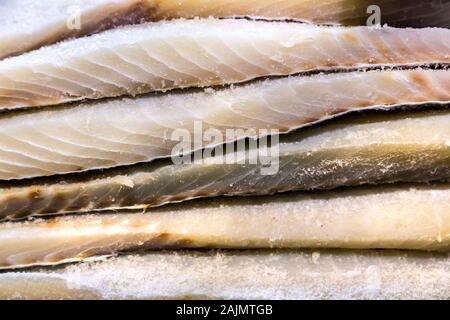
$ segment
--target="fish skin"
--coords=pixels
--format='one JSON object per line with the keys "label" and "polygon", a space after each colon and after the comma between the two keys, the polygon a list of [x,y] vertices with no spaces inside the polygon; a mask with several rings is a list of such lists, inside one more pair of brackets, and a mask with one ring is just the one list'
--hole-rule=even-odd
{"label": "fish skin", "polygon": [[380,9],[381,17],[380,25],[386,24],[397,27],[450,27],[450,19],[448,15],[450,4],[447,0],[401,0],[379,0],[375,2],[371,0],[324,0],[319,3],[315,0],[201,0],[194,1],[190,0],[155,0],[152,12],[152,20],[173,19],[181,17],[187,18],[202,17],[245,17],[265,19],[297,20],[316,24],[339,25],[366,25],[373,12],[368,13],[368,8],[373,5],[377,5]]}
{"label": "fish skin", "polygon": [[314,193],[293,193],[263,197],[245,197],[212,199],[152,209],[148,212],[114,213],[98,215],[81,215],[23,222],[16,222],[0,224],[0,268],[10,268],[34,265],[49,265],[83,260],[89,258],[146,249],[177,249],[195,248],[212,249],[317,248],[434,250],[446,251],[450,248],[450,187],[447,183],[435,185],[379,186],[368,188],[353,188],[330,192]]}
{"label": "fish skin", "polygon": [[[214,130],[221,133],[225,142],[247,137],[264,136],[264,129],[275,129],[282,133],[350,111],[372,108],[387,108],[431,102],[450,103],[450,70],[409,70],[359,72],[284,78],[248,84],[241,87],[197,93],[185,93],[127,98],[53,109],[33,109],[14,115],[7,114],[0,118],[0,180],[11,180],[113,167],[138,163],[174,155],[173,149],[179,142],[173,135],[177,129],[185,129],[193,136],[196,123],[201,122],[203,132]],[[227,140],[226,133],[230,129],[244,129],[237,136]],[[217,144],[202,137],[202,147],[210,147]],[[198,149],[192,144],[190,152]]]}
{"label": "fish skin", "polygon": [[269,194],[294,190],[330,189],[342,186],[397,182],[425,182],[450,179],[450,146],[448,142],[450,137],[450,112],[446,110],[439,112],[424,112],[366,116],[347,120],[331,122],[325,125],[282,136],[279,143],[267,149],[261,148],[250,154],[242,149],[242,143],[236,151],[224,149],[225,154],[220,153],[222,146],[216,147],[217,156],[211,156],[211,150],[205,150],[202,158],[192,159],[191,153],[181,160],[176,158],[90,173],[59,176],[29,180],[3,182],[0,191],[0,219],[15,220],[33,216],[121,209],[139,209],[198,198],[225,195],[242,195]]}
{"label": "fish skin", "polygon": [[236,20],[203,19],[199,20],[177,20],[124,27],[83,38],[72,40],[0,61],[0,109],[9,109],[58,104],[86,99],[135,95],[178,88],[203,87],[243,82],[265,76],[287,75],[309,71],[403,65],[446,64],[450,62],[450,30],[437,28],[415,29],[399,29],[387,27],[323,27],[294,23]]}
{"label": "fish skin", "polygon": [[[373,4],[371,0],[328,0],[320,2],[309,0],[232,0],[115,0],[45,0],[3,0],[0,6],[0,19],[2,26],[0,33],[0,59],[25,52],[69,38],[84,36],[123,25],[134,24],[146,21],[157,21],[167,19],[206,17],[214,16],[219,18],[234,17],[246,17],[262,19],[287,20],[295,20],[319,24],[366,25],[370,16],[366,9]],[[425,1],[411,0],[378,0],[377,4],[380,8],[382,25],[386,24],[397,27],[450,27],[448,12],[450,4],[440,0]],[[77,4],[80,10],[80,29],[69,28],[67,22],[73,19],[70,9]]]}

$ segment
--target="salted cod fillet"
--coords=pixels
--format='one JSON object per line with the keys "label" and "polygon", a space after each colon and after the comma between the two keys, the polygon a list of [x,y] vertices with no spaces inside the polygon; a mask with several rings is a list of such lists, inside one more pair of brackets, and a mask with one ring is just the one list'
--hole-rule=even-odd
{"label": "salted cod fillet", "polygon": [[39,49],[35,51],[0,61],[0,109],[6,109],[57,104],[80,100],[140,94],[177,88],[198,87],[237,83],[265,76],[286,75],[315,70],[330,70],[376,66],[432,64],[445,64],[450,62],[450,29],[435,28],[417,29],[399,29],[387,27],[323,27],[294,23],[236,20],[203,19],[199,20],[176,20],[125,27]]}
{"label": "salted cod fillet", "polygon": [[[276,130],[282,133],[353,110],[373,108],[386,108],[427,103],[450,103],[450,70],[418,70],[356,72],[341,74],[317,75],[306,77],[292,77],[259,82],[236,88],[196,93],[183,93],[145,96],[133,99],[125,98],[118,100],[103,101],[61,108],[30,109],[25,112],[4,114],[0,119],[0,180],[19,179],[127,165],[174,155],[176,145],[180,142],[177,132],[186,132],[193,136],[199,131],[201,137],[183,152],[190,152],[203,147],[208,147],[242,138],[264,136]],[[208,132],[218,132],[223,138],[218,141],[202,134]],[[233,135],[227,135],[228,130],[233,130]]]}
{"label": "salted cod fillet", "polygon": [[[248,17],[264,19],[291,19],[322,24],[365,25],[371,15],[366,12],[373,0],[330,0],[317,2],[313,0],[150,0],[45,0],[3,0],[0,6],[0,19],[2,26],[0,33],[0,59],[25,52],[69,38],[91,34],[123,25],[139,23],[145,21],[155,21],[167,19],[205,17]],[[450,27],[450,20],[448,16],[450,4],[437,0],[430,1],[404,0],[400,2],[395,0],[378,0],[377,4],[382,14],[380,23],[400,27]]]}
{"label": "salted cod fillet", "polygon": [[450,260],[447,254],[401,251],[296,250],[277,250],[249,251],[199,252],[157,252],[140,255],[123,256],[100,262],[72,265],[56,270],[41,269],[15,273],[11,272],[0,274],[0,299],[251,299],[439,299],[448,300],[450,283]]}
{"label": "salted cod fillet", "polygon": [[374,22],[370,18],[373,13],[373,5],[377,5],[380,10],[380,24],[401,27],[450,27],[449,13],[450,5],[449,1],[435,0],[428,1],[418,0],[379,0],[375,2],[370,0],[256,0],[161,0],[148,2],[155,4],[155,10],[151,10],[153,20],[170,19],[181,17],[189,18],[214,16],[219,17],[247,17],[263,19],[278,19],[297,20],[319,24],[366,25]]}
{"label": "salted cod fillet", "polygon": [[0,224],[0,268],[10,268],[34,265],[45,265],[84,260],[90,257],[109,255],[125,251],[172,248],[219,248],[237,249],[260,248],[348,248],[359,249],[378,248],[387,249],[450,250],[450,185],[442,185],[395,187],[384,186],[317,193],[293,193],[263,197],[245,197],[210,199],[202,202],[197,201],[153,209],[148,212],[114,213],[98,215],[80,215],[22,222],[9,222]]}
{"label": "salted cod fillet", "polygon": [[78,37],[95,33],[122,25],[140,23],[148,17],[150,8],[141,0],[20,0],[3,0],[0,4],[0,19],[2,26],[0,33],[0,59],[25,52],[69,38]]}
{"label": "salted cod fillet", "polygon": [[89,173],[14,181],[3,181],[0,185],[0,219],[19,219],[34,215],[42,215],[114,209],[144,208],[196,198],[223,195],[241,195],[268,194],[293,190],[326,189],[372,183],[401,182],[425,182],[450,178],[450,109],[440,111],[373,115],[364,114],[346,120],[332,121],[326,124],[279,137],[279,144],[276,136],[266,137],[259,140],[241,141],[235,144],[222,145],[196,153],[159,161]]}

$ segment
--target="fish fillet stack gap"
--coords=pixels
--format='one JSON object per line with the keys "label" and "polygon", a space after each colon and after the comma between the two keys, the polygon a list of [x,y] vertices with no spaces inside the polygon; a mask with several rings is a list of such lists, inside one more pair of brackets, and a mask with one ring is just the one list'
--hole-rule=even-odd
{"label": "fish fillet stack gap", "polygon": [[450,199],[450,35],[447,3],[440,1],[379,1],[384,26],[366,26],[368,1],[338,0],[221,0],[7,1],[0,3],[0,19],[5,20],[0,37],[0,298],[206,298],[430,298],[449,299]]}

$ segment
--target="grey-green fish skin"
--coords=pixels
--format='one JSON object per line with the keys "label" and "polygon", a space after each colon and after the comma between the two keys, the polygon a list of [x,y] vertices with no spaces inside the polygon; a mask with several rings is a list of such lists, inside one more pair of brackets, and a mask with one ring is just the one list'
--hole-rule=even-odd
{"label": "grey-green fish skin", "polygon": [[326,189],[367,184],[403,182],[425,182],[450,179],[450,110],[431,112],[403,112],[396,114],[358,116],[346,120],[336,119],[324,125],[282,136],[280,143],[267,150],[275,157],[267,163],[249,161],[257,159],[237,150],[233,155],[244,162],[226,163],[222,155],[205,158],[188,163],[175,164],[167,160],[93,173],[9,183],[3,183],[0,195],[0,218],[5,219],[19,219],[34,215],[49,215],[100,210],[144,208],[197,198],[224,195],[259,195],[296,190]]}

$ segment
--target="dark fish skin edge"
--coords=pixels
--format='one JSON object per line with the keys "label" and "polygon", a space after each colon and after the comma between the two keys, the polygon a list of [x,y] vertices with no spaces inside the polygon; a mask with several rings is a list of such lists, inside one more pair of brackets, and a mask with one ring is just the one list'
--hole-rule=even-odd
{"label": "dark fish skin edge", "polygon": [[408,27],[420,28],[427,27],[437,27],[450,28],[450,0],[357,0],[347,0],[343,6],[345,8],[349,8],[349,14],[343,16],[339,22],[343,25],[351,26],[366,25],[367,20],[370,15],[367,11],[367,8],[372,5],[376,5],[380,7],[381,17],[381,25],[386,24],[390,26],[403,28]]}
{"label": "dark fish skin edge", "polygon": [[[312,23],[326,25],[361,26],[367,25],[367,22],[372,13],[367,13],[368,7],[376,4],[380,8],[381,18],[381,25],[386,24],[390,26],[403,28],[406,27],[421,28],[426,27],[441,27],[446,28],[450,27],[450,1],[446,0],[346,0],[342,0],[340,4],[340,11],[328,13],[326,5],[323,5],[323,14],[314,18],[308,17],[292,17],[285,21]],[[176,14],[169,14],[162,12],[157,8],[150,8],[149,11],[150,16],[148,20],[155,21],[166,19],[175,19],[180,17]],[[250,15],[246,16],[219,17],[222,18],[242,18],[273,21],[280,20],[276,18],[255,16]],[[192,18],[194,17],[188,16],[184,18]]]}
{"label": "dark fish skin edge", "polygon": [[[14,187],[29,187],[27,191],[23,189],[9,196],[0,203],[0,219],[15,220],[34,216],[117,209],[143,208],[198,198],[226,195],[262,195],[295,190],[323,190],[346,186],[402,182],[423,183],[450,179],[450,148],[444,145],[405,145],[400,146],[376,145],[298,153],[292,155],[280,154],[280,172],[274,175],[260,175],[260,165],[241,164],[187,165],[175,165],[168,159],[154,162],[84,174],[75,174],[65,179],[54,177],[14,183],[2,183],[5,192]],[[146,177],[142,182],[135,182],[131,185],[115,181],[84,189],[89,181],[104,178],[124,177],[140,172],[151,173],[151,178]],[[299,132],[282,136],[281,142],[299,141],[298,135],[309,134],[306,129]],[[52,190],[50,198],[45,192],[47,187],[53,184],[63,187],[73,185],[70,189]],[[377,116],[382,119],[386,114]],[[402,112],[396,116],[403,117]],[[347,120],[340,119],[342,124]]]}

